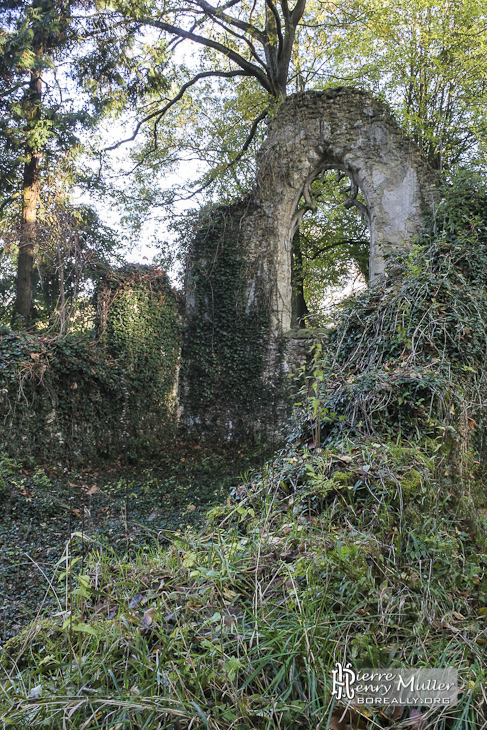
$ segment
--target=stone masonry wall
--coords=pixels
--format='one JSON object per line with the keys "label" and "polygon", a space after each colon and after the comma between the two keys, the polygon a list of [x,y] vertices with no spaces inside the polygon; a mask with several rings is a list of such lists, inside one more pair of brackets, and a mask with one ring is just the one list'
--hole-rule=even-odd
{"label": "stone masonry wall", "polygon": [[259,261],[265,290],[272,290],[273,312],[276,331],[285,331],[291,328],[291,242],[300,219],[298,205],[305,189],[325,168],[344,171],[361,190],[367,204],[370,233],[370,277],[373,282],[384,272],[386,255],[391,249],[410,244],[422,227],[423,214],[433,203],[436,178],[425,164],[418,149],[403,133],[386,105],[364,92],[346,87],[318,92],[307,92],[289,97],[281,106],[269,124],[267,140],[259,154],[256,184],[253,196],[255,204],[254,215],[247,220],[244,233],[249,257]]}
{"label": "stone masonry wall", "polygon": [[[370,278],[373,283],[385,273],[387,255],[391,250],[410,245],[422,229],[424,213],[434,205],[437,178],[427,167],[418,149],[404,134],[384,103],[361,91],[349,88],[338,88],[322,91],[306,92],[289,97],[269,122],[267,138],[259,154],[255,187],[243,202],[226,209],[233,222],[227,230],[238,231],[238,247],[245,259],[245,270],[248,274],[239,300],[248,311],[265,311],[268,324],[268,340],[267,355],[263,357],[261,382],[266,389],[283,380],[283,374],[298,367],[305,359],[308,347],[302,337],[292,335],[291,243],[303,212],[300,206],[312,183],[323,170],[334,169],[343,171],[361,191],[365,199],[370,233]],[[212,306],[198,314],[218,328],[216,309],[219,293],[212,290]],[[239,429],[234,426],[240,419],[227,400],[222,424],[227,421],[235,434]],[[196,313],[194,287],[188,282],[187,317],[191,318]],[[182,420],[188,424],[192,421],[191,403],[186,401]],[[187,339],[184,350],[185,357],[194,360],[198,356]],[[197,247],[190,253],[194,272],[199,266]],[[200,412],[198,419],[199,433],[205,432]],[[221,239],[217,248],[224,251],[226,243]],[[280,413],[286,412],[272,398]],[[241,362],[243,378],[247,364]],[[242,206],[248,211],[243,216]]]}

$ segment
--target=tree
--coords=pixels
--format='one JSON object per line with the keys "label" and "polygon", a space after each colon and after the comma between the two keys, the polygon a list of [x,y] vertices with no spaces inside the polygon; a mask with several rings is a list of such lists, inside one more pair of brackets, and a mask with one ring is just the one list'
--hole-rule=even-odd
{"label": "tree", "polygon": [[[161,31],[169,37],[173,46],[175,41],[190,41],[220,55],[236,68],[232,70],[218,69],[196,73],[187,84],[183,84],[177,96],[181,98],[187,88],[201,79],[216,76],[231,78],[242,76],[253,77],[272,98],[279,99],[286,96],[295,39],[298,26],[302,20],[307,0],[298,0],[291,9],[286,0],[279,0],[276,4],[271,0],[254,4],[253,9],[241,0],[229,0],[219,5],[213,5],[205,0],[191,0],[187,3],[148,2],[141,6],[139,2],[121,1],[112,5],[116,14],[134,23],[134,28],[149,27]],[[167,103],[171,105],[180,99],[174,98]]]}
{"label": "tree", "polygon": [[[65,335],[73,325],[80,331],[93,324],[92,294],[98,282],[113,264],[119,265],[123,262],[119,253],[121,240],[108,226],[104,225],[93,208],[87,205],[75,204],[71,201],[68,191],[76,180],[76,170],[58,168],[46,170],[45,165],[42,174],[43,187],[36,215],[34,263],[32,274],[32,287],[29,317],[30,325],[40,329],[48,328],[51,333]],[[3,246],[0,250],[0,322],[8,323],[8,311],[11,307],[22,232],[22,225],[14,209],[9,209],[1,222],[0,231]]]}
{"label": "tree", "polygon": [[487,141],[487,119],[485,115],[485,105],[487,98],[487,5],[485,0],[385,0],[379,4],[375,0],[344,0],[340,10],[345,14],[356,12],[359,6],[363,16],[361,27],[345,24],[334,38],[334,52],[338,72],[351,83],[365,86],[386,97],[396,112],[406,131],[424,152],[429,164],[440,172],[484,152]]}
{"label": "tree", "polygon": [[[323,73],[324,41],[323,29],[334,26],[334,5],[298,0],[291,7],[287,0],[260,0],[251,6],[242,0],[231,0],[213,5],[205,0],[167,2],[155,0],[144,3],[119,0],[106,4],[104,12],[99,12],[88,21],[89,34],[94,34],[95,27],[119,40],[123,29],[127,37],[144,39],[160,52],[154,52],[149,68],[162,67],[167,84],[156,89],[151,80],[144,108],[148,112],[140,115],[131,135],[108,146],[109,150],[140,137],[144,142],[132,153],[136,178],[136,193],[132,187],[127,202],[132,212],[132,220],[139,222],[141,209],[150,209],[163,202],[156,189],[155,178],[162,168],[173,164],[174,158],[166,153],[169,148],[192,158],[204,159],[208,169],[181,195],[188,197],[206,191],[210,199],[225,201],[239,196],[247,190],[253,176],[253,164],[246,154],[260,137],[259,125],[269,114],[273,114],[289,90],[303,90]],[[80,62],[81,76],[89,79],[90,91],[100,98],[109,94],[124,93],[123,84],[116,73],[106,76],[106,64],[101,67],[99,49]],[[189,68],[174,51],[182,43],[201,50]],[[108,62],[111,69],[117,68],[118,61],[112,54]],[[98,87],[93,77],[102,79]]]}
{"label": "tree", "polygon": [[[305,214],[293,239],[292,252],[293,317],[295,325],[304,326],[311,313],[313,319],[324,314],[330,295],[334,290],[342,288],[348,283],[352,271],[355,278],[365,282],[368,278],[369,256],[368,224],[355,205],[350,205],[350,190],[342,173],[327,171],[312,183],[310,192],[313,205]],[[365,201],[358,192],[356,203],[364,210]]]}
{"label": "tree", "polygon": [[[479,151],[487,139],[487,128],[484,110],[487,86],[486,0],[388,0],[382,4],[372,0],[343,0],[333,6],[308,0],[290,8],[285,1],[264,0],[249,6],[241,0],[228,0],[211,5],[205,0],[191,0],[187,3],[151,1],[141,10],[129,2],[117,2],[114,13],[137,21],[140,27],[160,30],[170,45],[191,41],[202,49],[200,66],[184,70],[186,78],[162,105],[154,98],[150,111],[135,127],[136,134],[146,122],[151,125],[156,141],[158,125],[195,86],[206,85],[203,102],[196,94],[191,101],[191,131],[199,128],[194,120],[195,108],[206,115],[205,124],[215,130],[204,151],[213,161],[209,173],[195,189],[202,190],[207,184],[214,193],[216,177],[225,174],[225,186],[238,195],[239,185],[229,186],[230,172],[242,165],[243,154],[249,149],[260,123],[289,91],[340,83],[363,86],[389,99],[406,131],[423,151],[431,167],[442,172]],[[352,228],[338,243],[332,232],[337,219],[323,208],[319,227],[315,224],[294,238],[294,269],[298,318],[304,314],[305,271],[318,270],[330,281],[330,250],[339,272],[351,257],[365,272],[363,235],[356,237]],[[245,136],[234,133],[239,124],[224,113],[227,108],[239,109],[239,122],[247,99],[254,118],[248,119]],[[231,78],[235,94],[224,93],[220,85],[214,97],[218,111],[210,118],[211,88],[215,78]],[[145,153],[150,161],[156,145],[148,135]],[[319,56],[325,54],[326,68],[320,67]],[[221,126],[227,127],[224,137],[219,135]],[[321,251],[310,259],[310,250]]]}
{"label": "tree", "polygon": [[[76,142],[72,133],[77,121],[71,112],[62,108],[62,99],[52,67],[56,56],[66,46],[71,6],[61,0],[34,0],[30,3],[1,0],[2,19],[0,55],[1,103],[3,115],[0,139],[3,146],[2,209],[19,197],[21,203],[19,249],[17,268],[16,299],[14,305],[14,322],[28,324],[30,316],[36,235],[36,225],[41,173],[41,156],[54,139],[58,148],[70,150]],[[46,73],[50,75],[49,93],[44,93]]]}
{"label": "tree", "polygon": [[[161,48],[166,62],[165,69],[170,81],[164,90],[164,96],[152,95],[149,112],[137,120],[132,136],[117,142],[115,146],[134,140],[147,123],[151,123],[154,139],[157,140],[158,125],[195,85],[224,79],[233,83],[240,78],[252,82],[244,88],[254,96],[256,87],[260,90],[259,102],[254,107],[254,116],[240,149],[234,153],[233,165],[240,160],[249,147],[260,123],[269,113],[273,113],[290,89],[303,90],[305,83],[319,74],[323,59],[323,36],[309,30],[319,20],[323,27],[333,26],[334,5],[310,0],[299,0],[291,7],[287,0],[257,0],[252,4],[247,4],[246,0],[229,0],[213,5],[205,0],[174,1],[150,0],[142,4],[137,0],[117,0],[106,3],[104,12],[97,11],[88,22],[91,35],[102,22],[104,34],[125,29],[126,36],[144,38],[153,46]],[[183,43],[202,51],[199,56],[188,69],[175,51]],[[99,51],[95,50],[80,66],[84,75],[98,66]],[[298,43],[302,33],[306,35],[306,49],[300,49]],[[102,95],[106,89],[104,81],[99,90]],[[111,80],[116,84],[115,74]]]}
{"label": "tree", "polygon": [[[206,118],[215,128],[213,140],[220,143],[218,152],[210,141],[204,146],[205,154],[218,160],[213,166],[214,173],[191,187],[193,194],[228,169],[237,169],[251,145],[261,121],[273,111],[287,92],[347,83],[366,87],[387,97],[398,114],[406,130],[424,151],[431,165],[439,171],[463,159],[487,139],[484,105],[486,89],[487,55],[485,0],[412,0],[377,2],[373,0],[341,0],[337,3],[300,0],[290,7],[287,0],[258,0],[250,5],[243,0],[220,0],[212,4],[206,0],[145,0],[111,0],[93,22],[99,23],[102,16],[106,28],[124,28],[126,34],[163,44],[168,82],[163,94],[152,94],[134,126],[131,141],[149,124],[143,152],[138,152],[138,169],[153,158],[160,164],[157,148],[170,141],[173,118],[186,125],[188,141],[198,124],[195,113],[208,114],[210,94],[223,99],[221,122],[226,123],[227,135],[219,140],[218,120]],[[194,86],[199,90],[190,98],[191,110],[186,121],[172,112],[190,95]],[[234,135],[235,116],[243,113],[247,97],[246,134]],[[170,54],[182,46],[194,54],[191,64],[179,52]],[[225,119],[225,107],[234,117]],[[163,118],[167,120],[166,130],[161,130]],[[179,150],[185,145],[178,139]],[[221,81],[231,82],[223,87]]]}
{"label": "tree", "polygon": [[120,242],[111,229],[104,225],[94,210],[88,206],[74,206],[67,200],[54,200],[49,214],[38,228],[38,236],[42,254],[38,267],[37,296],[37,310],[34,314],[50,325],[50,329],[64,336],[74,324],[79,331],[93,326],[94,318],[93,295],[98,284],[116,262],[120,266],[123,262],[117,251]]}
{"label": "tree", "polygon": [[[189,196],[205,190],[210,198],[218,190],[226,199],[240,195],[250,180],[252,168],[245,153],[255,144],[261,122],[274,111],[288,92],[345,83],[365,86],[386,96],[400,115],[405,128],[422,147],[432,166],[442,170],[472,151],[482,138],[484,121],[480,103],[485,92],[485,41],[475,46],[484,28],[484,0],[415,0],[401,3],[347,0],[335,4],[301,0],[290,6],[286,0],[257,0],[252,5],[242,0],[222,0],[212,4],[204,0],[112,0],[81,16],[86,33],[93,41],[92,52],[79,58],[77,64],[87,89],[101,107],[108,99],[116,114],[130,107],[135,117],[131,135],[107,145],[110,149],[141,136],[143,143],[132,152],[137,190],[119,194],[131,204],[134,217],[140,220],[140,211],[175,199],[173,192],[161,196],[154,180],[156,170],[168,170],[179,156],[203,157],[208,165],[206,173],[191,185]],[[179,49],[200,50],[190,61]],[[342,241],[335,250],[344,252],[347,246]],[[357,252],[357,261],[363,258],[363,248]],[[346,235],[343,240],[355,240],[354,235]]]}

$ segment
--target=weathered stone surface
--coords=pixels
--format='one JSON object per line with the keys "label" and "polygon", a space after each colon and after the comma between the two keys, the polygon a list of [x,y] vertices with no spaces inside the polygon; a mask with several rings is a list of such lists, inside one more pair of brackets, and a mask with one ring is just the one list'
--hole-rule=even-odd
{"label": "weathered stone surface", "polygon": [[286,100],[270,123],[266,141],[259,155],[256,187],[253,193],[254,213],[245,223],[243,233],[250,257],[260,260],[264,287],[271,291],[276,331],[285,331],[291,327],[291,242],[301,216],[298,206],[306,190],[324,169],[342,170],[359,187],[366,201],[370,233],[370,275],[372,282],[384,272],[387,253],[392,249],[410,244],[421,229],[424,212],[432,205],[436,180],[425,164],[417,148],[403,133],[385,104],[358,90],[347,88],[340,88],[317,92],[307,92],[292,96]]}
{"label": "weathered stone surface", "polygon": [[[285,398],[276,393],[289,371],[296,370],[305,362],[310,343],[299,330],[293,333],[292,310],[291,260],[292,239],[304,212],[302,200],[309,197],[309,186],[324,170],[335,169],[348,175],[355,189],[360,188],[367,205],[362,212],[368,219],[370,234],[370,277],[373,282],[384,274],[387,254],[392,250],[410,245],[422,228],[424,214],[434,203],[436,179],[424,162],[419,151],[403,133],[385,104],[365,93],[352,88],[339,88],[316,92],[307,92],[288,97],[268,124],[268,136],[259,154],[255,189],[244,199],[225,210],[221,236],[215,245],[214,259],[229,246],[235,245],[245,258],[246,282],[240,296],[235,295],[236,310],[268,312],[267,350],[262,365],[261,386],[272,394],[272,410],[280,421],[285,411]],[[211,300],[196,296],[197,277],[187,287],[187,317],[199,316],[211,323],[214,331],[219,328],[217,303],[224,293],[211,289]],[[243,421],[235,407],[226,400],[223,408],[221,398],[210,405],[205,416],[221,425],[224,437],[238,431],[236,424]],[[190,259],[203,272],[205,281],[211,280],[213,267],[199,255],[195,244]],[[187,337],[184,352],[188,362],[197,360],[196,348]],[[195,423],[191,402],[186,401],[182,422]],[[257,415],[257,404],[253,417],[256,430],[262,430],[263,418]],[[241,375],[245,380],[246,362],[241,362]],[[198,416],[198,427],[204,432],[201,412]],[[203,305],[206,312],[197,312]]]}

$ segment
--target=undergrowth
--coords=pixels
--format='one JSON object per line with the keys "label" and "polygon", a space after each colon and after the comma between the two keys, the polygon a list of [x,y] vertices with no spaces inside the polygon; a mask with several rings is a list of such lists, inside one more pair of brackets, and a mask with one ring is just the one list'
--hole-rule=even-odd
{"label": "undergrowth", "polygon": [[[58,613],[36,621],[7,644],[1,659],[2,683],[1,715],[4,727],[87,730],[91,728],[182,729],[367,728],[401,726],[458,730],[487,727],[487,532],[484,457],[487,294],[487,207],[484,191],[462,183],[445,193],[429,232],[414,250],[390,262],[389,279],[343,305],[334,333],[315,347],[312,371],[306,376],[287,446],[258,473],[242,478],[225,503],[211,510],[206,528],[166,534],[171,546],[143,551],[135,561],[122,560],[95,543],[81,574],[73,560],[70,542],[58,567]],[[459,702],[443,709],[343,709],[331,695],[331,672],[337,661],[360,667],[456,667],[459,671]]]}
{"label": "undergrowth", "polygon": [[134,462],[158,452],[162,443],[174,437],[174,389],[180,351],[180,333],[179,300],[164,273],[153,267],[129,266],[107,275],[98,297],[98,331],[56,336],[12,331],[7,327],[0,327],[0,446],[11,457],[34,465],[48,455],[51,460],[67,460],[80,464],[103,458],[115,460],[120,453],[128,455]]}

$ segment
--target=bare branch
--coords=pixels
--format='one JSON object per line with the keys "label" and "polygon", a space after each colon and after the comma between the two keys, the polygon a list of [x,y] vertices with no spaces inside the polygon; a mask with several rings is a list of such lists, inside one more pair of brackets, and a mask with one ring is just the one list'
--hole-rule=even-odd
{"label": "bare branch", "polygon": [[272,0],[265,0],[266,4],[271,11],[274,17],[276,24],[276,30],[278,38],[278,58],[280,58],[282,54],[284,42],[282,32],[282,26],[278,11]]}
{"label": "bare branch", "polygon": [[223,8],[216,8],[211,5],[205,0],[194,0],[204,11],[208,16],[213,18],[216,17],[222,20],[228,24],[238,28],[243,31],[248,33],[253,37],[257,38],[260,42],[265,43],[265,34],[260,30],[248,22],[244,21],[222,12]]}
{"label": "bare branch", "polygon": [[17,83],[16,83],[9,88],[5,91],[0,93],[0,98],[11,95],[13,92],[21,88],[28,87],[29,83],[27,82],[22,81]]}
{"label": "bare branch", "polygon": [[248,47],[253,58],[266,70],[268,69],[265,64],[261,59],[258,54],[256,49],[252,42],[247,38],[245,36],[241,35],[232,29],[227,27],[219,18],[215,17],[214,22],[221,27],[227,32],[247,44]]}
{"label": "bare branch", "polygon": [[268,110],[263,110],[260,114],[254,121],[252,125],[248,136],[240,152],[234,159],[231,163],[232,167],[237,161],[239,161],[245,152],[249,147],[254,137],[257,130],[259,124],[266,118],[268,114]]}
{"label": "bare branch", "polygon": [[286,25],[290,20],[290,15],[289,6],[287,0],[280,0],[280,4],[282,9],[284,18],[286,22]]}
{"label": "bare branch", "polygon": [[369,245],[369,241],[362,239],[343,239],[322,247],[314,247],[314,250],[312,254],[308,255],[304,253],[305,257],[311,260],[314,260],[320,255],[339,246],[346,245]]}
{"label": "bare branch", "polygon": [[234,6],[240,2],[242,1],[240,0],[229,0],[229,2],[228,2],[221,7],[223,8],[221,9],[226,10]]}
{"label": "bare branch", "polygon": [[124,144],[134,140],[143,125],[155,117],[160,118],[165,115],[170,108],[182,98],[186,90],[203,78],[214,77],[222,77],[227,78],[247,75],[242,71],[238,71],[233,71],[225,72],[213,71],[201,72],[195,76],[181,87],[177,95],[170,100],[163,108],[155,111],[148,115],[137,123],[134,133],[129,137],[103,150],[105,152],[116,149]]}
{"label": "bare branch", "polygon": [[[258,126],[268,115],[268,111],[264,109],[253,122],[245,142],[240,151],[233,160],[228,163],[220,174],[223,174],[233,167],[245,154],[255,136]],[[191,199],[209,187],[213,181],[213,177],[196,190],[181,199],[185,201]]]}
{"label": "bare branch", "polygon": [[305,8],[307,0],[297,0],[296,4],[290,15],[291,25],[296,28],[304,13]]}
{"label": "bare branch", "polygon": [[199,44],[213,49],[223,54],[241,68],[245,71],[246,75],[255,77],[267,92],[274,96],[273,86],[268,77],[262,70],[235,51],[220,43],[167,23],[150,18],[144,18],[140,22],[160,29],[177,36],[191,40]]}

